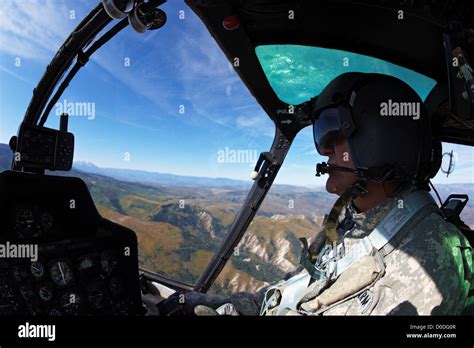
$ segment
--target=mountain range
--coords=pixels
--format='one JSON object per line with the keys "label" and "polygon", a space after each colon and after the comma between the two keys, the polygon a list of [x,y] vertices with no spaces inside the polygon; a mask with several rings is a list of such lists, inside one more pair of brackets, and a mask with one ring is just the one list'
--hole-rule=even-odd
{"label": "mountain range", "polygon": [[144,183],[165,185],[182,186],[206,186],[210,187],[233,186],[250,186],[252,182],[225,178],[214,178],[204,177],[188,176],[160,173],[129,169],[105,168],[101,168],[90,162],[79,161],[74,163],[74,168],[81,171],[96,174],[108,176],[121,180],[131,182],[140,182]]}
{"label": "mountain range", "polygon": [[[52,175],[70,175],[79,177],[87,184],[96,205],[102,216],[128,227],[136,232],[139,244],[139,255],[141,267],[183,282],[194,283],[205,268],[225,237],[248,192],[251,182],[222,178],[207,178],[156,173],[126,169],[101,168],[91,163],[77,162],[70,173],[53,172]],[[210,291],[220,295],[236,291],[256,291],[262,287],[282,278],[294,269],[298,263],[301,246],[298,239],[302,237],[311,238],[321,229],[324,214],[328,213],[336,197],[327,193],[324,189],[285,185],[273,185],[234,253]],[[452,192],[468,194],[474,198],[474,184],[436,185],[443,199]],[[0,144],[0,172],[10,167],[11,153],[7,145]],[[462,216],[466,223],[474,228],[474,205],[472,200],[465,209]]]}

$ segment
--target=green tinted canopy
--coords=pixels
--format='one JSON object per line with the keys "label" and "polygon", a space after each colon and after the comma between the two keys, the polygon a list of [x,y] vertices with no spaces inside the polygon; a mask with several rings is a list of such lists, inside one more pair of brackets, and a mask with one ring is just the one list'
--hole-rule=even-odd
{"label": "green tinted canopy", "polygon": [[351,72],[378,73],[390,75],[399,78],[416,90],[420,97],[424,100],[436,83],[436,81],[413,71],[387,62],[383,60],[359,54],[339,50],[308,46],[294,45],[262,45],[256,47],[256,54],[266,76],[275,93],[281,101],[291,105],[296,105],[302,103],[319,94],[330,81],[342,73]]}

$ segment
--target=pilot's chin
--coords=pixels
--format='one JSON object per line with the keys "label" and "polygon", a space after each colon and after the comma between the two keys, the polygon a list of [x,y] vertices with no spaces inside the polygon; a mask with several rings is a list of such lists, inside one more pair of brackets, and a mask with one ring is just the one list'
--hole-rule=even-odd
{"label": "pilot's chin", "polygon": [[337,194],[337,187],[333,177],[332,178],[332,174],[329,174],[329,177],[327,181],[326,182],[326,189],[328,193]]}

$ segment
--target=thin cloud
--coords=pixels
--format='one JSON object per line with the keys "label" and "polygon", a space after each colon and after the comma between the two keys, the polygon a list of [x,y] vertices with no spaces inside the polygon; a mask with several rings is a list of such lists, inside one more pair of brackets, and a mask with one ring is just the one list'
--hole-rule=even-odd
{"label": "thin cloud", "polygon": [[[194,14],[188,9],[185,20],[175,23],[170,20],[167,34],[174,33],[175,40],[166,48],[159,30],[140,35],[127,28],[92,57],[92,62],[128,87],[133,93],[146,98],[159,107],[161,118],[172,115],[177,116],[180,105],[185,105],[187,114],[194,115],[188,121],[200,125],[203,119],[230,129],[241,129],[247,127],[261,126],[264,122],[254,120],[255,114],[268,118],[255,103],[252,97],[204,26]],[[0,51],[11,56],[44,61],[49,61],[66,37],[77,24],[83,14],[89,11],[96,3],[84,0],[73,4],[55,0],[6,0],[0,15]],[[263,135],[273,137],[273,126],[270,120]],[[5,68],[1,70],[19,79],[26,80],[19,75]],[[125,57],[131,58],[132,63],[129,69],[124,66]],[[76,11],[76,20],[69,20],[70,10]],[[173,7],[169,13],[176,11]]]}
{"label": "thin cloud", "polygon": [[237,118],[236,122],[238,127],[241,128],[250,127],[254,127],[262,123],[261,116],[256,116],[247,118],[241,116]]}
{"label": "thin cloud", "polygon": [[[40,60],[51,59],[53,55],[58,49],[68,33],[72,30],[77,21],[69,20],[69,15],[71,8],[66,6],[64,2],[53,0],[4,0],[2,3],[2,9],[0,13],[0,51],[13,56],[24,58]],[[68,20],[64,20],[66,16]]]}
{"label": "thin cloud", "polygon": [[0,65],[0,71],[2,71],[17,79],[30,85],[35,86],[35,83],[12,71],[13,70],[8,69],[3,66]]}

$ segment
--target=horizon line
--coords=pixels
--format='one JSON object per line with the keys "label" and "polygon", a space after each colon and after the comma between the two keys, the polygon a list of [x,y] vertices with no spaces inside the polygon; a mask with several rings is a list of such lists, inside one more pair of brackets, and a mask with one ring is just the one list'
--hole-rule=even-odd
{"label": "horizon line", "polygon": [[[132,171],[143,172],[151,174],[162,174],[183,177],[193,177],[203,179],[222,179],[241,182],[247,184],[252,185],[254,181],[249,178],[248,182],[244,179],[240,179],[225,177],[216,177],[193,175],[179,174],[166,172],[152,171],[144,169],[137,169],[118,167],[103,167],[89,161],[76,161],[72,163],[74,164],[79,163],[91,164],[96,167],[100,169],[110,169],[127,170]],[[302,185],[294,184],[290,184],[276,183],[273,185],[288,186],[305,187],[320,188],[325,189],[325,185],[309,184]],[[474,185],[474,182],[456,182],[454,183],[432,183],[438,185]]]}

